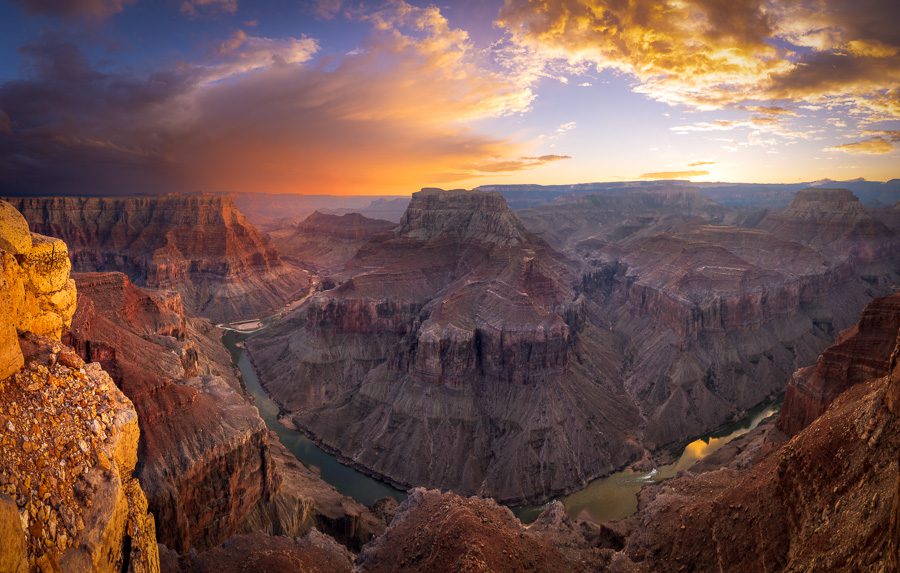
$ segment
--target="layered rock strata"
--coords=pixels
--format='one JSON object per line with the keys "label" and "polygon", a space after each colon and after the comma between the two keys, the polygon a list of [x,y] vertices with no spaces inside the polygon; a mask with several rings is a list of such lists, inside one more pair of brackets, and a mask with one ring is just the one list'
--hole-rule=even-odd
{"label": "layered rock strata", "polygon": [[69,263],[64,242],[30,233],[23,217],[10,206],[0,200],[0,260],[3,266],[0,287],[0,354],[3,358],[0,380],[0,560],[3,571],[160,571],[153,520],[147,511],[147,502],[138,482],[132,475],[137,462],[139,430],[134,406],[97,363],[85,364],[72,349],[59,343],[60,331],[70,323],[75,307],[75,287],[69,276]]}
{"label": "layered rock strata", "polygon": [[900,237],[872,219],[849,191],[810,190],[799,194],[791,208],[758,221],[751,228],[735,226],[741,217],[691,198],[668,202],[647,192],[617,196],[600,195],[533,209],[522,214],[530,229],[540,232],[581,264],[581,289],[608,319],[611,330],[624,337],[624,384],[645,418],[642,442],[651,449],[708,431],[784,389],[784,383],[798,367],[811,363],[842,329],[852,326],[863,306],[874,297],[889,294],[900,279]]}
{"label": "layered rock strata", "polygon": [[357,561],[357,570],[365,572],[493,571],[504,572],[606,571],[621,559],[606,543],[599,527],[575,524],[567,517],[561,503],[555,502],[530,527],[525,527],[507,508],[497,505],[494,501],[480,498],[464,498],[454,494],[416,488],[397,510],[397,514],[384,534],[364,548]]}
{"label": "layered rock strata", "polygon": [[217,321],[230,321],[270,314],[307,288],[309,277],[305,271],[281,260],[277,253],[236,208],[230,198],[214,195],[167,195],[151,197],[32,197],[12,199],[13,203],[24,215],[34,229],[64,239],[69,246],[75,271],[122,271],[138,284],[149,288],[174,290],[180,294],[189,311]]}
{"label": "layered rock strata", "polygon": [[370,239],[337,275],[338,286],[314,295],[296,312],[247,341],[264,385],[301,426],[350,462],[397,483],[449,487],[465,494],[478,493],[506,500],[535,499],[567,491],[638,456],[631,432],[640,423],[619,379],[619,339],[601,327],[592,307],[572,286],[576,281],[570,264],[522,227],[498,193],[426,190],[415,194],[403,219],[392,233]]}
{"label": "layered rock strata", "polygon": [[379,522],[365,508],[344,498],[295,460],[291,461],[276,437],[269,432],[255,407],[243,396],[228,353],[221,343],[222,332],[204,319],[186,317],[177,296],[148,293],[136,287],[122,273],[90,273],[76,275],[80,299],[68,338],[83,355],[104,365],[135,404],[142,429],[139,476],[157,520],[158,541],[179,552],[217,546],[237,532],[254,531],[298,536],[315,525],[357,548],[381,528]]}
{"label": "layered rock strata", "polygon": [[796,434],[821,415],[835,398],[853,385],[888,374],[894,345],[893,335],[900,330],[900,293],[875,300],[867,306],[858,324],[842,333],[837,342],[820,355],[815,365],[800,369],[793,375],[786,391],[784,403],[778,423],[779,428],[789,435]]}

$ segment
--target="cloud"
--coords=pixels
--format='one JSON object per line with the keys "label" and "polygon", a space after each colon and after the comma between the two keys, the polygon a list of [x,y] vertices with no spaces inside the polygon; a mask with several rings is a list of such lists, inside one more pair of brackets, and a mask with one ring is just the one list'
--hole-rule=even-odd
{"label": "cloud", "polygon": [[706,165],[712,165],[718,163],[715,161],[696,161],[688,164],[688,167],[700,167]]}
{"label": "cloud", "polygon": [[215,14],[220,13],[233,14],[237,12],[238,8],[238,4],[237,0],[184,0],[180,7],[181,12],[191,17],[195,17],[202,14]]}
{"label": "cloud", "polygon": [[47,190],[101,193],[192,190],[318,193],[404,193],[426,185],[477,176],[504,157],[520,157],[506,168],[537,166],[553,160],[548,157],[527,157],[526,147],[517,141],[484,135],[474,130],[472,122],[527,111],[534,95],[519,78],[488,65],[464,31],[451,27],[438,10],[396,3],[365,17],[372,31],[359,50],[337,59],[315,60],[317,43],[311,38],[265,38],[239,32],[221,42],[207,59],[184,62],[148,74],[102,71],[91,66],[75,46],[50,36],[23,48],[27,76],[0,85],[0,107],[10,119],[8,133],[0,132],[0,186],[11,192]]}
{"label": "cloud", "polygon": [[313,3],[312,12],[316,17],[327,20],[333,19],[341,10],[343,4],[343,0],[317,0]]}
{"label": "cloud", "polygon": [[102,20],[122,11],[127,4],[132,4],[135,0],[12,0],[12,3],[18,5],[27,12],[32,14],[47,15],[69,18],[84,18],[98,20]]}
{"label": "cloud", "polygon": [[659,101],[702,109],[740,107],[764,115],[791,115],[787,109],[776,103],[760,106],[761,101],[791,100],[814,103],[839,101],[850,110],[873,120],[900,117],[900,33],[895,23],[900,17],[900,4],[893,0],[861,0],[855,3],[838,0],[740,0],[729,2],[713,0],[618,1],[614,0],[505,0],[497,23],[509,32],[514,43],[550,62],[563,61],[627,74],[637,79],[633,90]]}
{"label": "cloud", "polygon": [[825,151],[838,152],[860,155],[874,155],[887,154],[893,152],[900,140],[900,131],[880,130],[869,130],[864,133],[875,136],[867,139],[826,148]]}
{"label": "cloud", "polygon": [[566,155],[541,155],[543,156],[522,157],[516,160],[510,160],[498,161],[473,165],[472,168],[476,171],[490,173],[519,171],[539,167],[546,164],[564,160],[571,159],[571,157]]}
{"label": "cloud", "polygon": [[681,179],[702,176],[709,175],[709,171],[703,170],[688,170],[684,171],[668,171],[645,173],[639,177],[643,179]]}

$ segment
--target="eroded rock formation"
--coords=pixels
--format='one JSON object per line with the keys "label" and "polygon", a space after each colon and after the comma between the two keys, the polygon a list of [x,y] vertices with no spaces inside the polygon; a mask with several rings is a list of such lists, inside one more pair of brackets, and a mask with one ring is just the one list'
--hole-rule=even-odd
{"label": "eroded rock formation", "polygon": [[3,266],[0,284],[0,353],[3,358],[0,380],[0,560],[3,571],[120,571],[153,572],[160,570],[153,521],[147,510],[147,503],[138,481],[132,477],[137,461],[139,430],[134,406],[97,363],[85,364],[72,349],[58,342],[62,329],[70,324],[75,307],[75,285],[69,277],[69,263],[64,242],[28,232],[28,226],[16,210],[0,200],[0,260]]}
{"label": "eroded rock formation", "polygon": [[526,231],[498,193],[426,190],[414,195],[406,214],[394,232],[370,239],[336,276],[339,286],[316,294],[292,315],[247,341],[264,385],[301,426],[354,463],[398,483],[448,487],[463,493],[492,495],[504,500],[527,500],[558,494],[628,462],[638,454],[630,432],[641,423],[618,378],[618,340],[598,325],[595,309],[573,288],[576,281],[571,263]]}
{"label": "eroded rock formation", "polygon": [[547,572],[562,571],[573,572],[604,571],[616,559],[615,552],[603,546],[599,528],[574,524],[565,514],[561,504],[556,501],[531,527],[525,527],[510,511],[491,500],[473,497],[464,498],[455,494],[416,488],[398,509],[397,514],[384,534],[367,546],[358,558],[357,569],[364,572],[424,572],[440,571]]}
{"label": "eroded rock formation", "polygon": [[87,358],[101,362],[135,404],[141,428],[140,468],[138,474],[156,518],[159,542],[182,553],[192,548],[211,548],[242,531],[257,531],[283,535],[301,535],[315,525],[357,548],[381,528],[379,522],[364,507],[343,497],[289,455],[267,429],[257,410],[242,393],[227,351],[221,344],[222,332],[206,320],[185,316],[178,296],[149,293],[137,288],[122,273],[88,273],[76,275],[80,301],[67,339]]}
{"label": "eroded rock formation", "polygon": [[793,376],[787,389],[778,425],[788,435],[796,434],[821,415],[832,401],[851,386],[867,380],[881,377],[889,372],[894,344],[893,335],[900,330],[900,293],[889,297],[877,299],[867,306],[858,324],[842,333],[837,342],[820,355],[815,365],[799,369]]}
{"label": "eroded rock formation", "polygon": [[228,321],[270,314],[307,288],[308,276],[305,271],[281,260],[277,253],[235,207],[230,198],[215,195],[167,195],[151,197],[32,197],[11,199],[34,229],[61,238],[69,245],[75,271],[118,271],[126,273],[137,284],[155,289],[169,289],[178,292],[192,314],[205,316],[215,321]]}

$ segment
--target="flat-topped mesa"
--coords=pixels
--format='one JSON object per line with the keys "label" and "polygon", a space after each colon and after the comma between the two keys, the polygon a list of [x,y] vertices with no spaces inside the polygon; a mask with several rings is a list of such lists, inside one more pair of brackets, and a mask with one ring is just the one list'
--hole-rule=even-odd
{"label": "flat-topped mesa", "polygon": [[336,215],[323,213],[317,210],[296,226],[296,235],[312,235],[357,240],[364,240],[379,232],[384,232],[393,228],[395,224],[388,221],[370,218],[358,213],[349,213],[342,215]]}
{"label": "flat-topped mesa", "polygon": [[827,250],[844,249],[848,243],[854,245],[854,257],[866,261],[872,261],[887,245],[881,244],[891,238],[892,234],[888,227],[868,214],[863,205],[853,193],[846,189],[811,188],[798,191],[789,207],[783,211],[768,214],[757,226],[782,238],[816,246]]}
{"label": "flat-topped mesa", "polygon": [[230,198],[211,194],[142,197],[33,197],[10,199],[35,229],[63,238],[70,246],[74,268],[78,271],[122,271],[139,285],[157,289],[172,289],[180,293],[188,309],[217,321],[255,317],[278,309],[297,292],[304,290],[308,280],[305,271],[283,262],[264,236],[259,233],[236,208]]}
{"label": "flat-topped mesa", "polygon": [[433,188],[426,188],[414,194],[396,232],[400,237],[428,241],[470,241],[507,246],[526,242],[525,229],[509,208],[501,193],[460,190],[444,190]]}

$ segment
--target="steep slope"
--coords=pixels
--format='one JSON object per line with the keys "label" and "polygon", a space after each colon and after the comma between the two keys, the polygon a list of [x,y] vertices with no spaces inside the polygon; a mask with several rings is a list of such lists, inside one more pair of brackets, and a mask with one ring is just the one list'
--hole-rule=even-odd
{"label": "steep slope", "polygon": [[[689,571],[895,571],[900,529],[900,423],[900,332],[896,329],[872,328],[872,316],[889,316],[896,322],[900,295],[871,302],[857,330],[871,341],[878,337],[878,344],[853,344],[854,363],[881,363],[884,342],[894,350],[886,374],[861,381],[852,368],[830,371],[830,377],[822,382],[825,392],[847,388],[818,417],[782,446],[747,469],[727,467],[697,475],[688,474],[642,491],[640,512],[618,527],[628,530],[625,553],[646,571],[664,570],[675,565]],[[834,361],[827,356],[846,355],[849,348],[846,339],[824,354],[817,369]],[[786,408],[779,423],[796,414]]]}
{"label": "steep slope", "polygon": [[572,265],[525,229],[497,193],[425,190],[415,194],[399,226],[390,234],[372,238],[346,265],[338,287],[315,294],[296,312],[248,340],[248,347],[266,388],[298,424],[351,462],[397,483],[436,486],[508,500],[538,500],[569,490],[638,456],[631,432],[640,422],[619,381],[619,340],[602,327],[593,307],[577,293]]}
{"label": "steep slope", "polygon": [[308,277],[306,272],[281,260],[277,253],[235,207],[230,198],[214,195],[168,195],[152,197],[33,197],[11,199],[35,229],[64,239],[69,245],[75,271],[121,271],[140,285],[156,289],[171,289],[179,293],[190,312],[218,321],[228,321],[268,314],[284,305],[296,293],[307,290]]}
{"label": "steep slope", "polygon": [[867,306],[858,324],[842,333],[837,342],[820,355],[815,365],[799,369],[793,376],[786,391],[784,404],[777,426],[790,436],[800,431],[821,415],[832,401],[851,386],[872,379],[888,375],[891,364],[891,356],[895,346],[893,337],[900,329],[900,293],[889,297],[877,299]]}
{"label": "steep slope", "polygon": [[5,571],[120,571],[153,572],[160,570],[154,528],[143,491],[132,473],[136,465],[139,432],[135,408],[97,363],[85,364],[72,349],[59,343],[60,331],[70,323],[75,307],[75,284],[69,277],[70,267],[65,242],[30,233],[23,217],[8,204],[0,200],[0,358],[0,510],[0,567]]}
{"label": "steep slope", "polygon": [[270,236],[274,245],[282,256],[298,262],[304,266],[326,271],[338,270],[357,253],[360,247],[374,236],[391,230],[396,224],[386,221],[368,218],[356,213],[351,213],[339,216],[326,214],[316,211],[297,225],[271,231]]}
{"label": "steep slope", "polygon": [[140,467],[138,474],[156,518],[159,542],[180,552],[213,547],[241,531],[258,531],[297,536],[315,525],[358,547],[381,528],[365,508],[344,498],[309,470],[294,461],[267,428],[256,410],[242,394],[226,349],[221,345],[221,332],[204,319],[185,317],[178,295],[149,294],[136,287],[122,273],[89,273],[76,275],[79,295],[77,311],[67,338],[87,359],[99,361],[112,375],[126,395],[134,402],[141,428]]}

